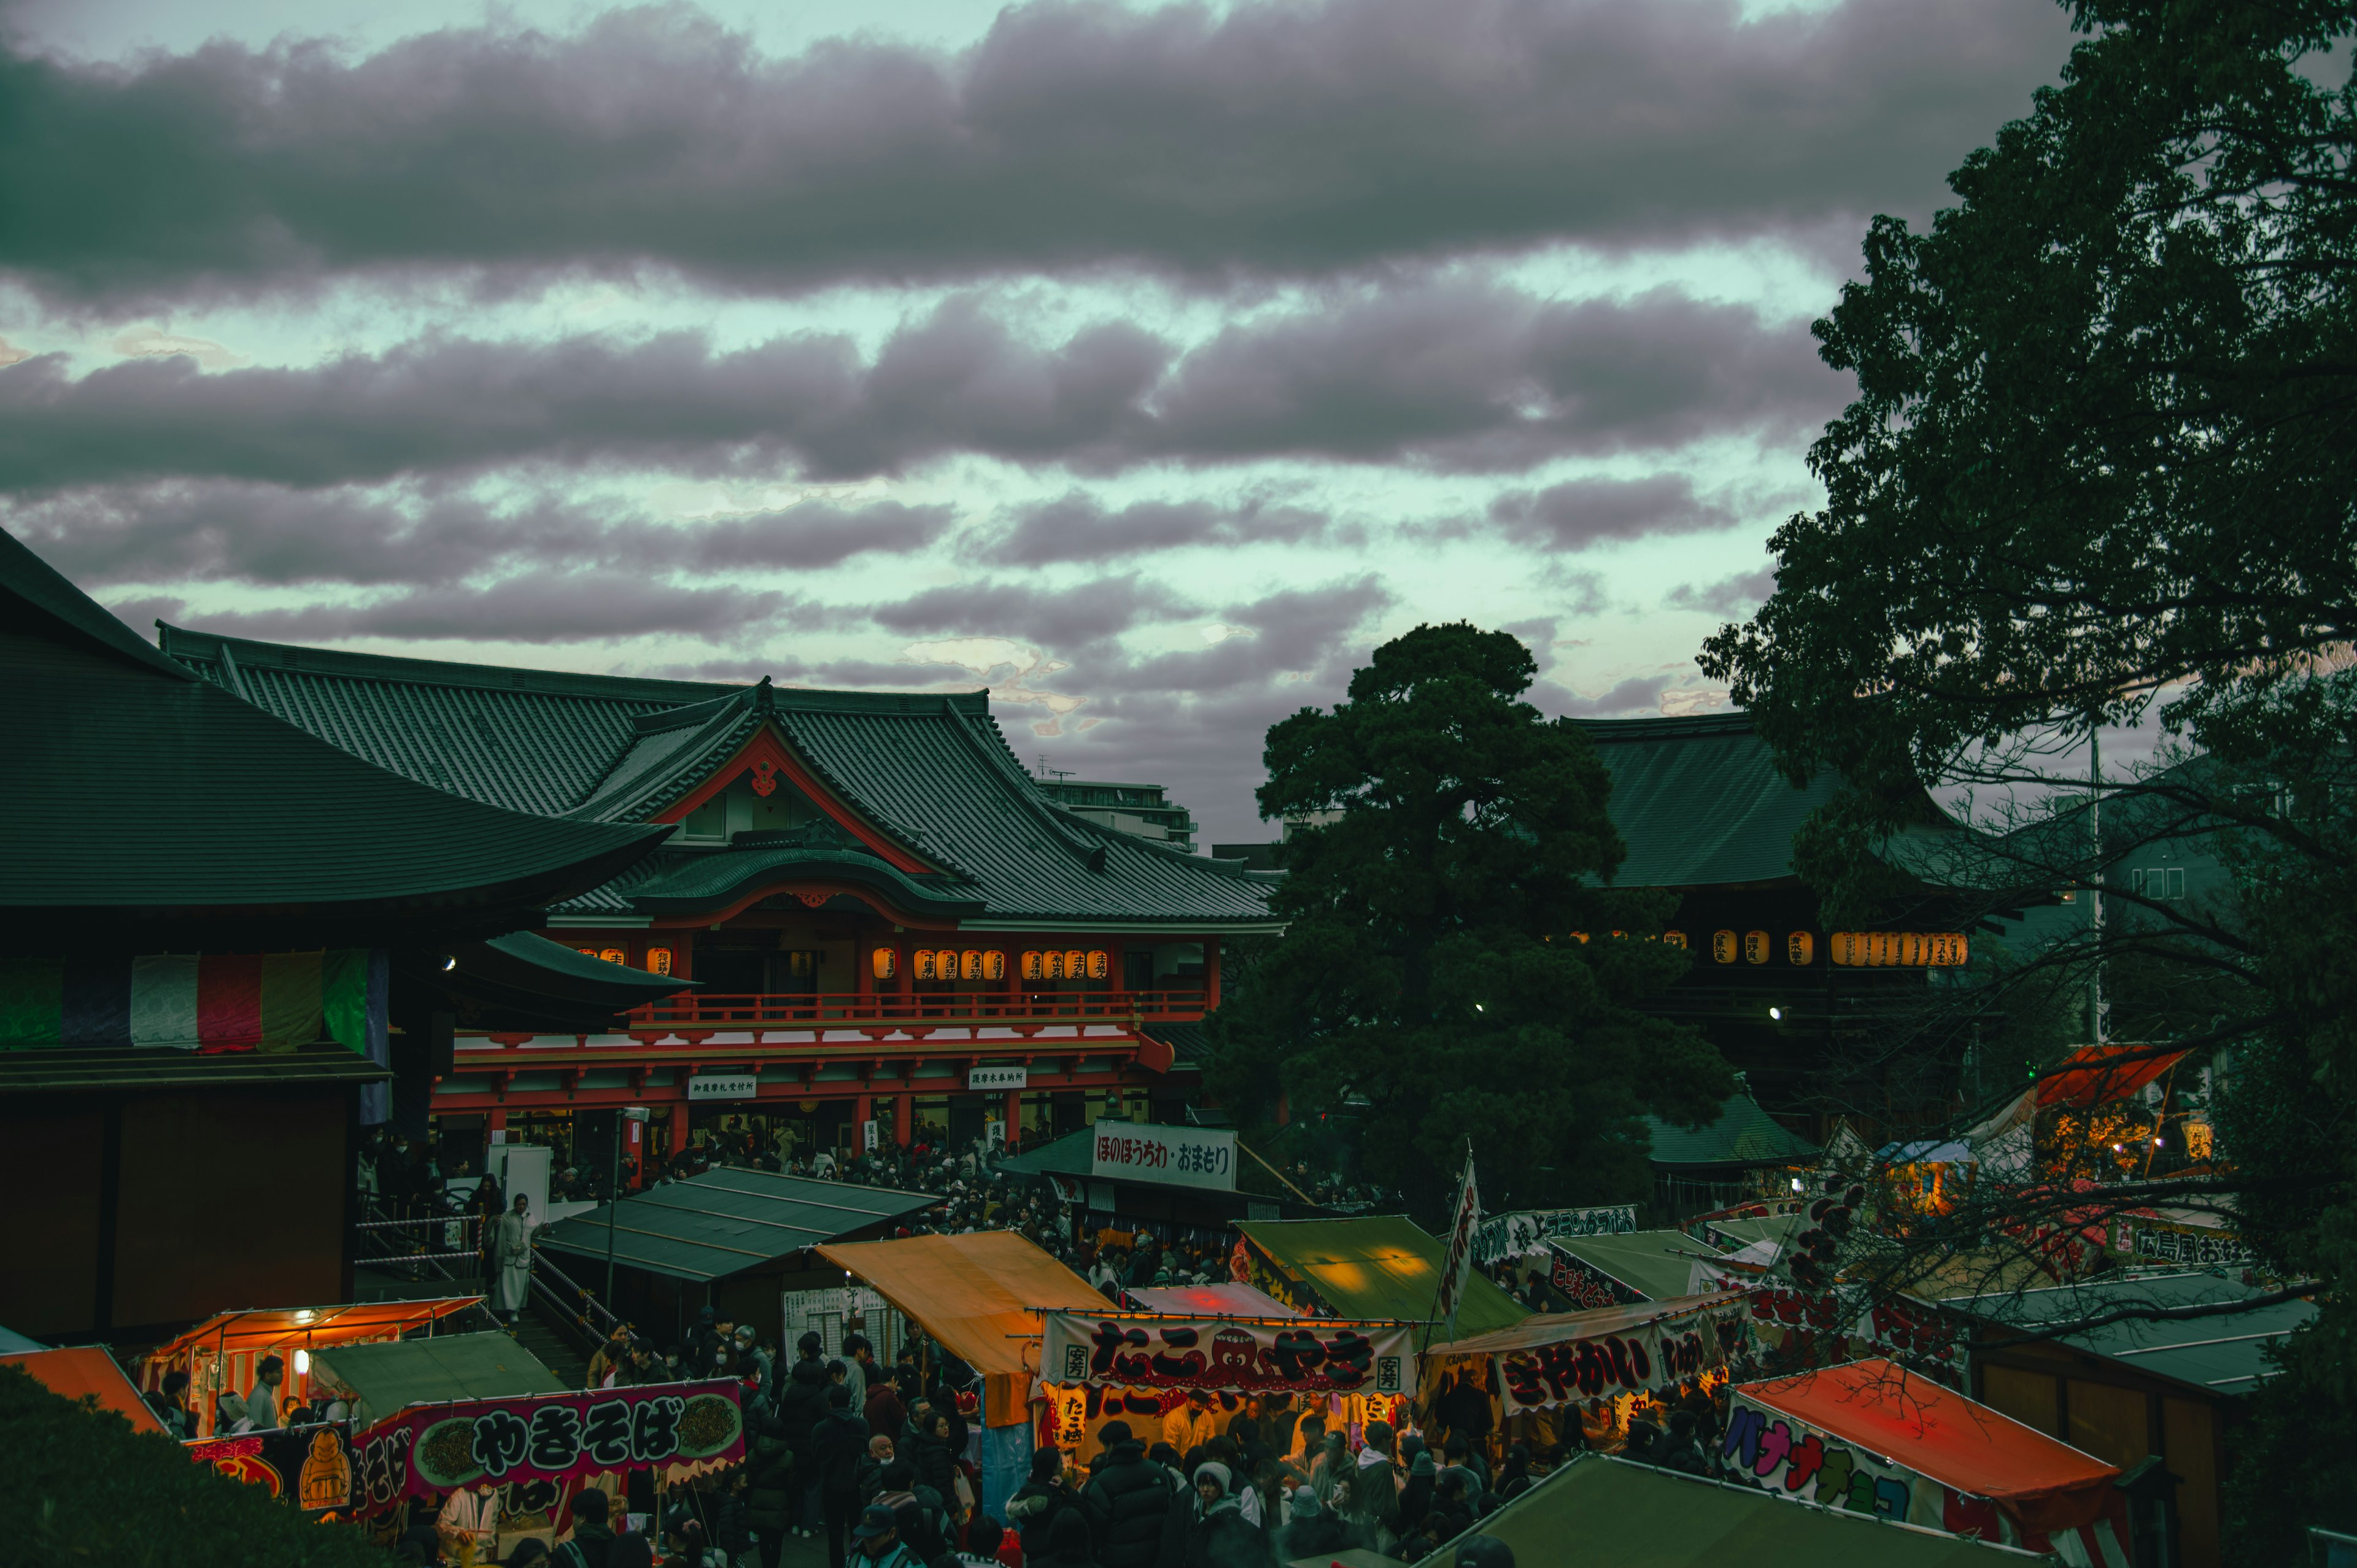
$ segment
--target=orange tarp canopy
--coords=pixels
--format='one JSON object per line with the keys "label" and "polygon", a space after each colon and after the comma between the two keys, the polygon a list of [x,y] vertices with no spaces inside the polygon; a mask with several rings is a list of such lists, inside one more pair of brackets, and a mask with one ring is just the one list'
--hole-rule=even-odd
{"label": "orange tarp canopy", "polygon": [[820,1245],[818,1254],[863,1280],[985,1380],[985,1425],[998,1427],[1026,1423],[1041,1326],[1040,1309],[1104,1310],[1107,1299],[1076,1273],[1016,1231],[994,1230],[961,1234]]}
{"label": "orange tarp canopy", "polygon": [[1428,1354],[1440,1357],[1509,1353],[1620,1333],[1663,1318],[1734,1303],[1741,1298],[1743,1292],[1725,1291],[1613,1305],[1568,1313],[1535,1315],[1512,1326],[1429,1347]]}
{"label": "orange tarp canopy", "polygon": [[105,1348],[92,1347],[59,1348],[0,1355],[0,1363],[19,1366],[51,1391],[76,1401],[86,1395],[95,1395],[101,1406],[126,1416],[135,1431],[161,1433],[165,1430],[128,1377]]}
{"label": "orange tarp canopy", "polygon": [[2038,1104],[2042,1107],[2063,1105],[2085,1109],[2130,1097],[2170,1071],[2186,1054],[2182,1051],[2162,1051],[2147,1046],[2132,1045],[2116,1047],[2083,1047],[2070,1053],[2060,1069],[2041,1078],[2037,1086]]}
{"label": "orange tarp canopy", "polygon": [[257,1349],[268,1349],[297,1339],[311,1348],[397,1337],[402,1331],[455,1314],[485,1299],[476,1294],[404,1301],[386,1301],[299,1308],[243,1309],[219,1314],[151,1351],[146,1361],[153,1368],[166,1367],[195,1347],[229,1355]]}
{"label": "orange tarp canopy", "polygon": [[1736,1393],[1877,1454],[1956,1491],[1988,1498],[2029,1529],[2049,1533],[2094,1524],[2121,1470],[1885,1359],[1870,1359],[1796,1376],[1738,1385]]}

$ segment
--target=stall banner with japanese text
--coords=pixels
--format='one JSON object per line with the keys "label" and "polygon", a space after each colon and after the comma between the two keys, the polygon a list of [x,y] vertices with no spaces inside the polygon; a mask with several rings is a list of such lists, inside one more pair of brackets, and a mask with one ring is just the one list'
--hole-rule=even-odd
{"label": "stall banner with japanese text", "polygon": [[1134,1388],[1180,1388],[1238,1391],[1414,1393],[1415,1367],[1410,1326],[1400,1324],[1340,1324],[1329,1320],[1254,1323],[1220,1319],[1187,1320],[1053,1313],[1047,1316],[1040,1376],[1048,1383],[1104,1383]]}
{"label": "stall banner with japanese text", "polygon": [[1131,1123],[1109,1121],[1097,1122],[1092,1130],[1092,1176],[1228,1191],[1235,1190],[1236,1172],[1235,1133],[1230,1129]]}
{"label": "stall banner with japanese text", "polygon": [[353,1448],[349,1423],[312,1424],[192,1441],[183,1444],[192,1460],[242,1483],[261,1487],[272,1496],[306,1513],[341,1512],[352,1505]]}
{"label": "stall banner with japanese text", "polygon": [[734,1379],[415,1406],[377,1423],[356,1440],[355,1512],[375,1513],[406,1498],[424,1498],[481,1483],[501,1486],[541,1480],[560,1483],[600,1473],[654,1466],[718,1466],[742,1457],[744,1440],[738,1383]]}
{"label": "stall banner with japanese text", "polygon": [[1746,1333],[1745,1316],[1738,1303],[1722,1307],[1684,1312],[1622,1330],[1498,1354],[1499,1384],[1506,1413],[1512,1415],[1591,1398],[1660,1389],[1726,1365]]}
{"label": "stall banner with japanese text", "polygon": [[1871,1517],[1943,1529],[1945,1488],[1928,1477],[1733,1393],[1727,1427],[1719,1444],[1721,1459],[1731,1471],[1766,1490]]}
{"label": "stall banner with japanese text", "polygon": [[1505,1257],[1522,1257],[1538,1251],[1548,1238],[1630,1233],[1637,1229],[1634,1205],[1549,1210],[1520,1210],[1483,1219],[1476,1234],[1475,1257],[1487,1265]]}
{"label": "stall banner with japanese text", "polygon": [[1573,1310],[1586,1310],[1618,1305],[1634,1305],[1647,1300],[1644,1295],[1577,1257],[1551,1243],[1545,1248],[1549,1258],[1548,1283],[1571,1303]]}

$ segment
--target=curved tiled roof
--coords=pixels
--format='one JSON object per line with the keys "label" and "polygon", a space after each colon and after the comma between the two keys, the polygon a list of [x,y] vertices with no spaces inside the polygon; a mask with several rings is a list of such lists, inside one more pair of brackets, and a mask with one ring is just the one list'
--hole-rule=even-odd
{"label": "curved tiled roof", "polygon": [[[206,678],[383,768],[473,799],[541,815],[641,822],[681,799],[766,725],[860,815],[945,875],[931,899],[980,900],[971,918],[991,920],[1218,927],[1269,924],[1268,878],[1148,843],[1076,816],[1043,797],[1005,744],[984,693],[925,694],[844,693],[522,671],[252,642],[159,625],[163,650]],[[673,852],[630,879],[574,901],[570,912],[629,911],[650,882],[684,876],[694,852]],[[902,879],[923,890],[931,876]]]}
{"label": "curved tiled roof", "polygon": [[1676,887],[1776,881],[1792,877],[1792,840],[1810,813],[1837,792],[1839,779],[1827,771],[1798,789],[1779,770],[1769,745],[1757,735],[1748,714],[1733,713],[1675,718],[1574,722],[1592,740],[1613,781],[1608,811],[1629,854],[1613,878],[1615,886]]}

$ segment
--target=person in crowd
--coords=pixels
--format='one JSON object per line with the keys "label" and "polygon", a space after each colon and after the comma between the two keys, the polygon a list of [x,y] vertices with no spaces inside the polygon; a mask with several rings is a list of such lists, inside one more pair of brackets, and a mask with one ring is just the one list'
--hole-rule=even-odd
{"label": "person in crowd", "polygon": [[1430,1510],[1437,1479],[1437,1470],[1430,1451],[1419,1445],[1410,1462],[1407,1478],[1402,1489],[1399,1505],[1400,1533],[1405,1541],[1410,1531],[1420,1525]]}
{"label": "person in crowd", "polygon": [[1341,1552],[1360,1543],[1346,1526],[1320,1506],[1315,1493],[1308,1487],[1300,1487],[1292,1495],[1290,1521],[1282,1527],[1280,1561],[1290,1562],[1303,1558],[1322,1557]]}
{"label": "person in crowd", "polygon": [[878,1504],[868,1507],[854,1531],[863,1568],[920,1568],[923,1561],[913,1554],[900,1538],[899,1520],[892,1509]]}
{"label": "person in crowd", "polygon": [[882,1489],[882,1478],[885,1471],[895,1460],[894,1438],[883,1433],[870,1433],[866,1454],[857,1464],[855,1488],[859,1504],[864,1509]]}
{"label": "person in crowd", "polygon": [[1055,1520],[1080,1507],[1079,1496],[1068,1481],[1063,1452],[1051,1446],[1036,1450],[1031,1457],[1029,1476],[1006,1504],[1006,1523],[1018,1534],[1024,1554],[1029,1559],[1042,1559],[1049,1555]]}
{"label": "person in crowd", "polygon": [[190,1380],[187,1372],[177,1369],[165,1374],[159,1389],[148,1391],[142,1397],[169,1434],[180,1441],[195,1436],[194,1415],[188,1404],[187,1396]]}
{"label": "person in crowd", "polygon": [[1225,1464],[1207,1460],[1195,1469],[1192,1505],[1185,1507],[1180,1516],[1185,1520],[1183,1540],[1175,1560],[1180,1568],[1260,1568],[1267,1562],[1266,1544],[1261,1531],[1244,1520],[1232,1489],[1232,1475]]}
{"label": "person in crowd", "polygon": [[774,1378],[776,1346],[775,1338],[747,1325],[738,1326],[737,1337],[739,1348],[738,1373],[751,1383],[753,1398],[768,1399],[775,1388]]}
{"label": "person in crowd", "polygon": [[1369,1423],[1364,1431],[1364,1443],[1357,1457],[1352,1492],[1356,1508],[1355,1519],[1369,1541],[1381,1550],[1385,1540],[1396,1541],[1399,1524],[1399,1491],[1405,1479],[1394,1458],[1394,1433],[1390,1423],[1379,1421]]}
{"label": "person in crowd", "polygon": [[1503,1541],[1491,1535],[1477,1535],[1459,1544],[1456,1557],[1457,1568],[1516,1568],[1516,1558],[1511,1547]]}
{"label": "person in crowd", "polygon": [[1002,1541],[1012,1541],[1011,1533],[1005,1530],[999,1521],[985,1514],[976,1513],[968,1523],[963,1546],[955,1553],[956,1561],[966,1568],[1020,1568],[1021,1560],[1019,1545],[1011,1546],[1014,1555],[1011,1564],[1001,1559],[1000,1551]]}
{"label": "person in crowd", "polygon": [[1165,1523],[1174,1506],[1174,1490],[1168,1472],[1146,1459],[1144,1444],[1133,1437],[1125,1421],[1108,1422],[1098,1434],[1105,1451],[1101,1464],[1081,1496],[1089,1522],[1093,1551],[1101,1568],[1155,1568],[1161,1552]]}
{"label": "person in crowd", "polygon": [[823,1342],[818,1333],[806,1331],[797,1341],[798,1359],[783,1380],[776,1406],[781,1437],[795,1455],[791,1487],[795,1501],[794,1533],[806,1538],[815,1537],[821,1525],[819,1473],[810,1438],[817,1423],[827,1412],[828,1380],[820,1355]]}
{"label": "person in crowd", "polygon": [[878,1376],[871,1383],[862,1412],[871,1432],[897,1435],[904,1430],[909,1416],[893,1380]]}
{"label": "person in crowd", "polygon": [[885,1468],[877,1505],[889,1508],[896,1520],[900,1540],[917,1560],[929,1565],[940,1563],[950,1552],[946,1506],[938,1493],[920,1482],[909,1459],[899,1456]]}
{"label": "person in crowd", "polygon": [[530,1195],[519,1192],[493,1229],[490,1253],[497,1271],[493,1309],[512,1332],[528,1298],[533,1251],[531,1239],[534,1227],[529,1217]]}
{"label": "person in crowd", "polygon": [[1532,1472],[1534,1458],[1528,1444],[1519,1442],[1510,1446],[1504,1465],[1499,1475],[1496,1491],[1501,1501],[1510,1501],[1530,1488],[1534,1482]]}
{"label": "person in crowd", "polygon": [[573,1529],[569,1539],[553,1554],[558,1568],[609,1568],[608,1558],[615,1537],[608,1524],[610,1499],[605,1491],[593,1487],[585,1487],[575,1496],[572,1505]]}
{"label": "person in crowd", "polygon": [[529,1568],[550,1562],[552,1555],[548,1543],[537,1537],[528,1536],[518,1542],[504,1561],[505,1568]]}
{"label": "person in crowd", "polygon": [[846,1384],[850,1388],[853,1409],[863,1411],[876,1370],[871,1345],[865,1336],[855,1328],[845,1335],[842,1341],[842,1353],[845,1362]]}
{"label": "person in crowd", "polygon": [[620,1380],[619,1375],[628,1357],[629,1337],[627,1329],[618,1326],[591,1357],[587,1369],[585,1388],[595,1390],[615,1386]]}
{"label": "person in crowd", "polygon": [[680,1348],[681,1361],[690,1376],[700,1378],[710,1377],[715,1355],[716,1343],[722,1330],[714,1307],[706,1305],[698,1310],[696,1321],[690,1326]]}
{"label": "person in crowd", "polygon": [[1210,1406],[1210,1394],[1202,1389],[1189,1390],[1186,1402],[1173,1409],[1164,1417],[1162,1436],[1182,1455],[1209,1443],[1217,1433],[1217,1421]]}
{"label": "person in crowd", "polygon": [[1452,1433],[1444,1444],[1444,1455],[1447,1461],[1444,1470],[1454,1468],[1468,1471],[1469,1497],[1476,1500],[1489,1491],[1487,1462],[1483,1455],[1462,1434]]}
{"label": "person in crowd", "polygon": [[497,1487],[486,1477],[473,1487],[455,1488],[442,1501],[436,1523],[446,1556],[457,1557],[464,1549],[474,1562],[494,1561],[500,1523],[500,1507]]}
{"label": "person in crowd", "polygon": [[280,1393],[284,1374],[284,1361],[280,1357],[270,1354],[255,1364],[255,1383],[245,1398],[245,1411],[253,1424],[250,1430],[273,1430],[282,1424]]}
{"label": "person in crowd", "polygon": [[787,1424],[780,1412],[770,1405],[756,1403],[745,1412],[748,1429],[746,1468],[748,1474],[747,1515],[762,1568],[779,1568],[784,1542],[793,1529],[798,1495],[794,1487],[794,1450],[787,1436]]}
{"label": "person in crowd", "polygon": [[859,1464],[869,1436],[865,1420],[854,1412],[848,1389],[839,1383],[827,1391],[829,1412],[813,1429],[812,1444],[815,1454],[821,1489],[822,1514],[827,1537],[830,1568],[845,1568],[847,1531],[858,1515]]}
{"label": "person in crowd", "polygon": [[608,1568],[654,1568],[655,1555],[653,1543],[645,1533],[633,1531],[618,1536],[613,1542],[608,1554]]}

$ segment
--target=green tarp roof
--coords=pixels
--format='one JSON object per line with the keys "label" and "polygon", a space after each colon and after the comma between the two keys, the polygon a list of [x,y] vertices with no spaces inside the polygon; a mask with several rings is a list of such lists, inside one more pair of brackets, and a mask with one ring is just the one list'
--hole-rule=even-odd
{"label": "green tarp roof", "polygon": [[[1402,1216],[1238,1222],[1238,1229],[1281,1270],[1307,1285],[1342,1318],[1425,1322],[1434,1316],[1446,1251],[1443,1242]],[[1469,1274],[1455,1331],[1461,1337],[1518,1324],[1531,1314],[1476,1271]]]}
{"label": "green tarp roof", "polygon": [[[1577,1562],[1612,1564],[1614,1568],[1813,1568],[1853,1564],[1886,1568],[2003,1568],[2003,1564],[2051,1561],[2043,1556],[1784,1498],[1752,1488],[1660,1471],[1609,1455],[1584,1455],[1480,1522],[1476,1532],[1505,1541],[1523,1564],[1539,1565]],[[1423,1568],[1455,1568],[1455,1543],[1423,1560]]]}
{"label": "green tarp roof", "polygon": [[1646,1118],[1651,1139],[1650,1162],[1656,1166],[1687,1166],[1773,1165],[1810,1160],[1821,1151],[1778,1124],[1749,1095],[1738,1094],[1724,1102],[1718,1118],[1698,1129],[1685,1129],[1652,1117]]}
{"label": "green tarp roof", "polygon": [[[1268,878],[1152,843],[1077,816],[1047,800],[1006,746],[984,693],[933,694],[843,693],[552,673],[260,643],[164,627],[163,649],[208,680],[356,755],[441,789],[537,816],[639,822],[683,798],[765,727],[878,832],[940,871],[909,877],[932,901],[954,903],[988,918],[1054,918],[1150,927],[1269,927]],[[647,897],[709,896],[718,905],[741,892],[742,877],[722,876],[712,888],[676,867],[648,882]],[[579,908],[636,910],[634,885],[584,899]],[[891,891],[869,856],[853,855],[842,866],[871,872],[880,893]]]}
{"label": "green tarp roof", "polygon": [[1551,1238],[1549,1244],[1577,1258],[1650,1299],[1659,1301],[1687,1294],[1695,1259],[1715,1255],[1713,1248],[1677,1230],[1666,1230],[1590,1236]]}
{"label": "green tarp roof", "polygon": [[613,1258],[621,1264],[681,1279],[705,1282],[738,1273],[823,1242],[842,1239],[941,1201],[937,1196],[782,1176],[724,1166],[683,1182],[663,1183],[616,1203],[555,1222],[538,1232],[541,1243],[568,1252],[600,1259],[608,1255],[610,1219]]}
{"label": "green tarp roof", "polygon": [[1792,840],[1808,814],[1835,793],[1839,780],[1829,772],[1797,789],[1777,770],[1770,749],[1755,733],[1748,714],[1737,713],[1675,718],[1574,722],[1589,736],[1613,779],[1608,811],[1629,853],[1614,877],[1615,886],[1682,887],[1717,884],[1770,882],[1792,876]]}
{"label": "green tarp roof", "polygon": [[460,798],[370,764],[208,683],[134,652],[136,638],[11,536],[0,532],[0,729],[7,737],[5,811],[0,812],[0,909],[48,934],[136,912],[147,919],[204,916],[217,938],[234,936],[221,921],[270,912],[317,943],[342,920],[425,919],[445,929],[492,911],[524,913],[609,880],[659,841],[661,830],[526,816]]}
{"label": "green tarp roof", "polygon": [[331,1383],[352,1391],[355,1419],[363,1426],[412,1404],[562,1391],[568,1386],[519,1342],[500,1330],[317,1348],[311,1352],[314,1377],[323,1373]]}

